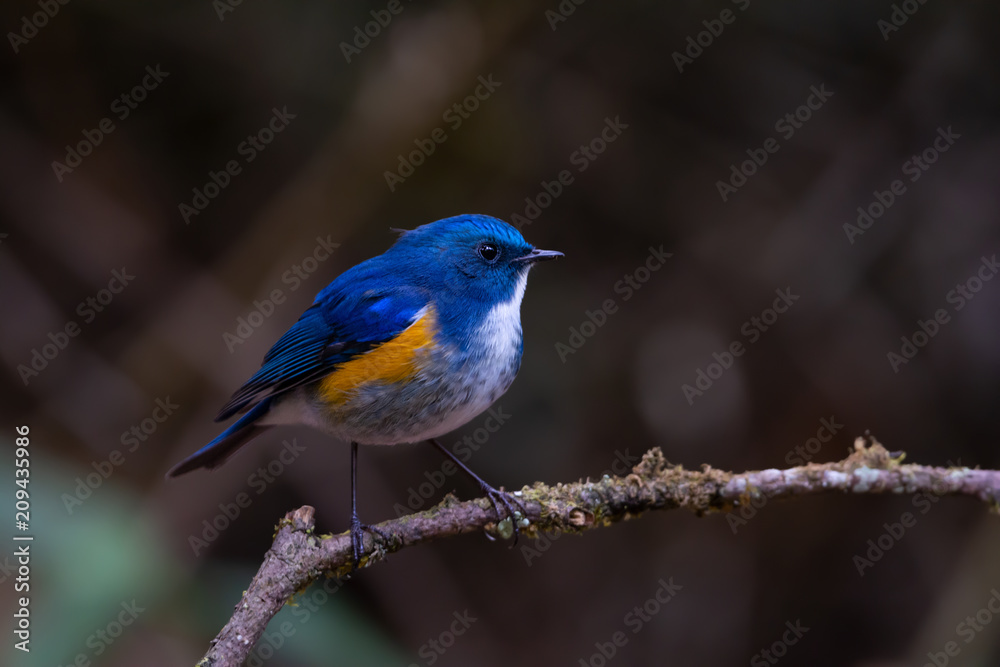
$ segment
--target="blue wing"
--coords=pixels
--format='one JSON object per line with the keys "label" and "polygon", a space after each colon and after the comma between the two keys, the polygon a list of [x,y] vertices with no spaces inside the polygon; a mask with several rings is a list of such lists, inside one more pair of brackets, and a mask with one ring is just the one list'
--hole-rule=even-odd
{"label": "blue wing", "polygon": [[417,314],[430,300],[426,290],[412,286],[395,284],[378,263],[369,260],[345,272],[318,294],[313,304],[265,355],[260,369],[236,392],[215,418],[219,421],[252,408],[263,400],[320,379],[341,364],[396,336],[412,324]]}

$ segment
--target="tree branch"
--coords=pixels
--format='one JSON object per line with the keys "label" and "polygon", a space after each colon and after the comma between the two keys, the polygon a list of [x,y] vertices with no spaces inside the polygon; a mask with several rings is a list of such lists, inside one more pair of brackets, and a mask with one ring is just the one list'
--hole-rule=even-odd
{"label": "tree branch", "polygon": [[[891,454],[875,440],[856,439],[853,453],[842,461],[777,470],[773,469],[735,474],[704,466],[699,472],[668,465],[658,447],[648,451],[628,476],[550,486],[539,483],[516,492],[528,510],[530,522],[521,532],[532,538],[540,532],[580,532],[636,517],[649,510],[685,508],[698,514],[727,511],[763,497],[768,499],[834,492],[866,494],[906,494],[967,495],[987,503],[991,511],[1000,511],[1000,471],[903,465],[904,453]],[[318,536],[314,534],[314,509],[308,505],[291,512],[280,522],[271,548],[228,623],[217,636],[199,666],[212,667],[241,666],[264,631],[268,622],[296,592],[304,589],[321,574],[343,577],[353,570],[350,534]],[[377,543],[366,533],[361,567],[368,566],[403,548],[437,539],[482,530],[493,536],[509,537],[513,529],[509,519],[498,523],[490,502],[484,498],[461,502],[449,493],[440,504],[426,511],[383,522],[377,526],[392,538],[389,544]]]}

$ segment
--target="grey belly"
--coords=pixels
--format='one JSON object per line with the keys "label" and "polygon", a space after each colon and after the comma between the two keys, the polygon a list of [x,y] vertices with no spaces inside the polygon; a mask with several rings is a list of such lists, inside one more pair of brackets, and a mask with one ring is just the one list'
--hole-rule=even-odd
{"label": "grey belly", "polygon": [[517,373],[520,355],[503,363],[468,362],[458,371],[446,372],[441,363],[425,369],[406,384],[390,384],[372,383],[363,387],[344,403],[333,407],[323,404],[314,393],[307,391],[308,411],[313,413],[303,420],[341,438],[365,444],[395,444],[418,441],[443,435],[460,427],[484,411],[508,389]]}

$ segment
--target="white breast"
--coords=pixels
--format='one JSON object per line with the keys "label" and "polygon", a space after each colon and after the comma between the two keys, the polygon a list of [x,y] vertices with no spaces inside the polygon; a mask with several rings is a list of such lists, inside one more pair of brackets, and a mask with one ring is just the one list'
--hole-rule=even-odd
{"label": "white breast", "polygon": [[504,367],[521,354],[522,330],[520,319],[520,309],[527,283],[527,270],[520,277],[510,299],[495,306],[485,318],[480,328],[478,336],[485,357]]}
{"label": "white breast", "polygon": [[479,328],[475,340],[477,353],[468,360],[465,374],[461,379],[448,381],[451,387],[448,393],[452,399],[457,399],[448,416],[430,432],[422,437],[435,437],[459,428],[483,412],[507,390],[515,378],[520,362],[522,331],[520,320],[520,307],[525,290],[527,274],[521,276],[510,299],[495,306],[484,319]]}

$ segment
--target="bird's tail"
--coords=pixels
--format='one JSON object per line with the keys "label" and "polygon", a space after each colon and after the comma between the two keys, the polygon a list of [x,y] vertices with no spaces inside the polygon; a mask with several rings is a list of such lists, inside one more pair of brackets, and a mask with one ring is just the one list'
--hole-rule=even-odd
{"label": "bird's tail", "polygon": [[213,469],[221,465],[241,447],[270,428],[272,426],[263,426],[255,423],[267,413],[270,407],[270,399],[264,399],[204,447],[177,464],[167,472],[166,477],[173,478],[194,470],[201,468]]}

